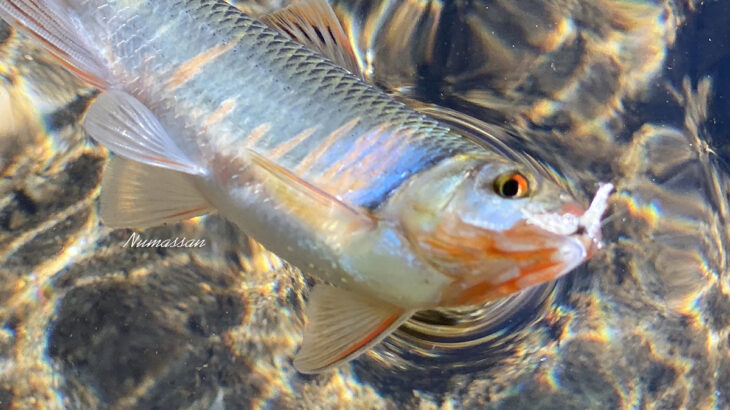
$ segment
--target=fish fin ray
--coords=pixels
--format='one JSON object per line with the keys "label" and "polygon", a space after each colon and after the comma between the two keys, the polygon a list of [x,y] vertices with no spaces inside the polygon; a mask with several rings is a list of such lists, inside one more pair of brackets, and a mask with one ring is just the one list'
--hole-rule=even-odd
{"label": "fish fin ray", "polygon": [[366,211],[359,209],[348,204],[306,181],[254,151],[248,150],[251,161],[259,173],[264,175],[263,180],[267,187],[281,200],[287,203],[291,212],[297,213],[301,220],[309,221],[315,223],[326,223],[337,220],[342,222],[341,227],[348,227],[347,233],[363,228],[372,228],[375,223],[373,216]]}
{"label": "fish fin ray", "polygon": [[294,365],[300,373],[318,373],[337,365],[354,359],[374,346],[398,328],[413,312],[404,310],[385,302],[371,299],[356,293],[326,285],[316,285],[310,294],[306,313],[309,322],[305,328],[302,345],[294,360]]}
{"label": "fish fin ray", "polygon": [[100,203],[101,218],[105,225],[114,228],[143,228],[168,223],[174,223],[211,212],[212,208],[190,181],[191,177],[182,173],[114,156],[107,165],[103,176]]}
{"label": "fish fin ray", "polygon": [[195,175],[203,174],[204,170],[182,152],[168,134],[152,112],[134,97],[124,92],[117,90],[108,90],[97,97],[88,110],[83,124],[90,136],[116,154],[140,162],[150,165]]}
{"label": "fish fin ray", "polygon": [[103,89],[108,88],[112,80],[110,72],[103,57],[89,40],[91,37],[79,21],[74,11],[56,1],[40,0],[8,0],[0,2],[0,16],[18,30],[36,39],[52,54],[74,73],[95,87]]}
{"label": "fish fin ray", "polygon": [[289,6],[265,15],[261,17],[261,21],[282,34],[320,53],[359,77],[363,77],[353,49],[346,34],[333,10],[326,0],[301,0]]}

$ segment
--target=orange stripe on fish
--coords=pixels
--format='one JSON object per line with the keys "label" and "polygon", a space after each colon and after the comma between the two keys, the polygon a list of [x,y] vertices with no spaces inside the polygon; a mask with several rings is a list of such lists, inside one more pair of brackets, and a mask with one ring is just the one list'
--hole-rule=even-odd
{"label": "orange stripe on fish", "polygon": [[383,155],[374,155],[369,157],[364,163],[371,174],[378,175],[384,172],[398,162],[405,146],[402,141],[408,141],[409,137],[406,130],[397,130],[395,131],[391,131],[389,136],[386,137],[384,142],[379,147],[379,152]]}
{"label": "orange stripe on fish", "polygon": [[347,168],[347,165],[351,165],[363,153],[362,149],[367,148],[369,142],[373,141],[373,136],[382,132],[384,127],[379,127],[382,129],[377,129],[360,135],[357,140],[355,140],[352,146],[346,155],[334,162],[325,169],[322,175],[322,178],[327,179],[335,178],[343,169]]}
{"label": "orange stripe on fish", "polygon": [[[361,188],[365,185],[370,182],[370,178],[362,172],[362,162],[355,163],[365,150],[376,144],[385,133],[388,127],[385,124],[370,131],[364,133],[355,140],[347,154],[327,167],[318,179],[329,186],[335,187],[340,191],[356,190]],[[370,155],[365,158],[374,156]]]}
{"label": "orange stripe on fish", "polygon": [[269,132],[272,126],[271,123],[263,123],[254,128],[250,135],[245,139],[246,143],[250,146],[255,146],[261,138]]}
{"label": "orange stripe on fish", "polygon": [[391,167],[399,160],[402,146],[402,138],[406,138],[398,131],[394,131],[389,125],[384,124],[364,133],[355,140],[345,156],[334,162],[324,170],[322,174],[317,177],[318,182],[335,190],[342,192],[353,191],[363,189],[370,185],[373,179]]}
{"label": "orange stripe on fish", "polygon": [[236,101],[234,98],[230,98],[221,102],[221,103],[217,109],[206,117],[203,121],[203,128],[206,128],[219,122],[232,112],[236,105]]}
{"label": "orange stripe on fish", "polygon": [[269,157],[274,158],[279,158],[286,154],[298,145],[307,139],[315,132],[316,128],[314,127],[310,127],[301,132],[294,137],[286,141],[273,149],[269,151]]}
{"label": "orange stripe on fish", "polygon": [[173,161],[163,157],[147,155],[140,154],[139,157],[144,159],[151,160],[149,161],[160,163],[172,165],[178,167],[185,167],[188,165],[175,161]]}
{"label": "orange stripe on fish", "polygon": [[[210,159],[212,175],[217,181],[229,181],[235,175],[239,175],[244,168],[249,165],[245,156],[240,156],[238,147],[232,147],[225,145],[217,154]],[[245,139],[248,146],[255,146],[257,142],[271,130],[271,123],[264,123],[255,127]]]}
{"label": "orange stripe on fish", "polygon": [[169,219],[176,218],[188,215],[192,215],[208,209],[208,205],[204,205],[193,209],[187,210],[165,216],[165,219]]}
{"label": "orange stripe on fish", "polygon": [[170,77],[168,81],[168,85],[172,90],[176,89],[197,75],[203,67],[211,63],[218,57],[235,47],[237,43],[235,42],[232,42],[215,46],[208,50],[197,55],[191,59],[180,64]]}
{"label": "orange stripe on fish", "polygon": [[384,321],[364,338],[357,343],[353,345],[338,356],[331,362],[334,363],[342,360],[361,349],[372,341],[391,326],[400,316],[402,312],[397,313],[387,317],[385,321]]}
{"label": "orange stripe on fish", "polygon": [[350,206],[317,187],[298,177],[293,173],[253,151],[248,151],[257,174],[254,179],[263,183],[266,190],[282,204],[286,205],[288,211],[298,216],[300,220],[322,229],[327,226],[331,234],[349,234],[362,229],[371,229],[375,222],[372,215]]}
{"label": "orange stripe on fish", "polygon": [[302,173],[311,168],[313,164],[315,164],[327,150],[333,146],[342,136],[353,129],[359,121],[359,118],[353,118],[353,119],[344,124],[336,129],[329,135],[326,138],[317,149],[312,152],[299,163],[294,171]]}

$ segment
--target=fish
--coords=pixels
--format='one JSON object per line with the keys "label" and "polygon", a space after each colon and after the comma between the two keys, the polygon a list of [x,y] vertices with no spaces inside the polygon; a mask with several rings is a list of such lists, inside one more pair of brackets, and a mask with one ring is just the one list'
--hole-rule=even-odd
{"label": "fish", "polygon": [[86,133],[113,153],[104,171],[100,197],[102,223],[112,228],[144,228],[216,212],[283,259],[319,280],[309,294],[302,342],[292,364],[301,373],[318,373],[354,359],[383,340],[418,310],[479,304],[561,277],[588,259],[601,247],[601,222],[613,185],[601,184],[587,208],[549,178],[471,140],[364,81],[347,38],[331,7],[323,0],[303,0],[256,19],[221,0],[0,0],[0,17],[20,31],[36,39],[72,73],[100,90],[83,119]]}

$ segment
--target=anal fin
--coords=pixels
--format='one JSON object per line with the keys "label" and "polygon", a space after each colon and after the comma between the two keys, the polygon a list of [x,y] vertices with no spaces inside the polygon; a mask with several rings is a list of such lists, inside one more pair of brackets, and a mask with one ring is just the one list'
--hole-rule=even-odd
{"label": "anal fin", "polygon": [[291,5],[261,17],[261,21],[281,33],[321,54],[352,73],[362,78],[362,74],[349,39],[331,7],[326,0],[301,0]]}
{"label": "anal fin", "polygon": [[306,313],[309,321],[305,329],[302,345],[294,360],[294,365],[301,373],[318,373],[337,365],[354,359],[374,346],[394,331],[412,315],[413,311],[407,311],[387,303],[327,285],[316,285],[311,292]]}
{"label": "anal fin", "polygon": [[113,228],[143,228],[168,223],[173,223],[211,212],[211,207],[191,182],[191,176],[179,172],[147,165],[118,157],[113,157],[105,169],[102,182],[100,213],[104,224]]}

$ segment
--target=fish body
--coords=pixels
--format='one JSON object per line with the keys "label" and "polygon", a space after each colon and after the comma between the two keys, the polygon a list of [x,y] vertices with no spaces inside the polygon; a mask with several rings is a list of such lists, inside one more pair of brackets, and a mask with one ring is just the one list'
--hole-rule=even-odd
{"label": "fish body", "polygon": [[418,309],[481,303],[560,276],[584,261],[600,242],[600,221],[611,185],[602,187],[587,212],[549,180],[458,135],[436,121],[395,100],[313,50],[291,39],[298,33],[315,43],[337,43],[337,25],[315,23],[327,14],[325,1],[307,0],[277,18],[286,24],[278,31],[217,0],[142,1],[138,0],[0,0],[0,16],[37,38],[71,70],[103,91],[87,112],[86,128],[90,135],[120,156],[111,161],[102,184],[102,216],[107,225],[141,227],[180,220],[215,210],[290,263],[336,286],[315,288],[311,295],[310,321],[296,365],[300,371],[316,372],[356,356],[383,338]]}
{"label": "fish body", "polygon": [[[472,152],[487,156],[491,154],[366,84],[342,68],[223,3],[214,1],[137,1],[115,2],[89,0],[70,2],[106,69],[111,88],[125,90],[153,112],[185,156],[205,168],[206,174],[194,178],[215,208],[259,241],[290,262],[335,284],[348,284],[405,307],[436,305],[439,286],[450,280],[416,259],[402,261],[398,271],[414,273],[417,280],[402,281],[398,275],[384,274],[377,283],[355,266],[364,262],[352,254],[346,259],[329,242],[340,242],[330,233],[316,232],[291,215],[290,209],[261,190],[244,175],[252,151],[353,208],[376,209],[393,189],[413,175],[454,154]],[[368,238],[372,246],[403,248],[397,237],[384,232],[379,240]],[[392,264],[394,258],[384,256],[383,264]],[[298,245],[282,246],[285,239]]]}

